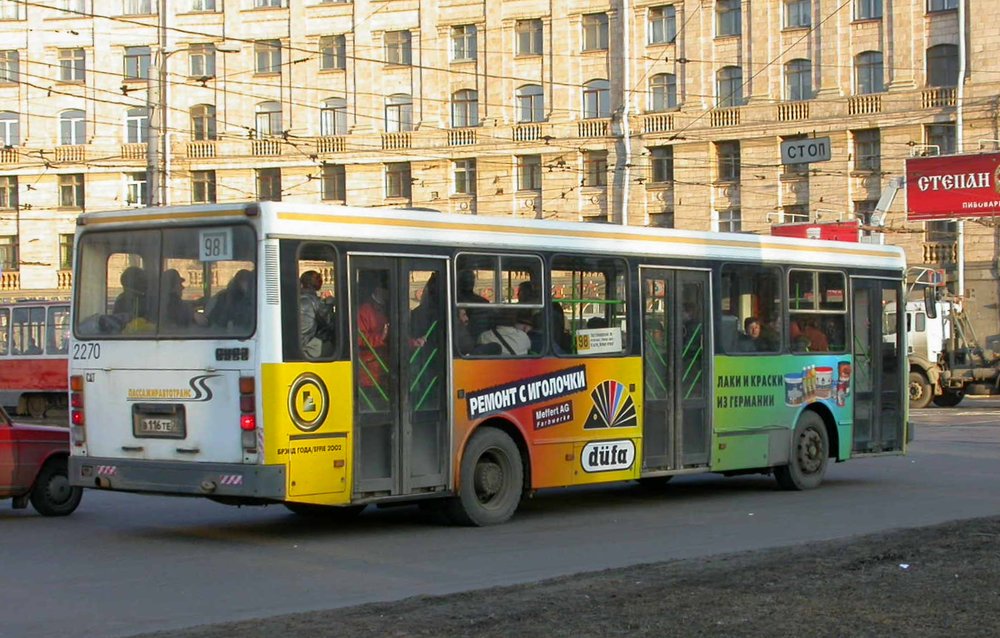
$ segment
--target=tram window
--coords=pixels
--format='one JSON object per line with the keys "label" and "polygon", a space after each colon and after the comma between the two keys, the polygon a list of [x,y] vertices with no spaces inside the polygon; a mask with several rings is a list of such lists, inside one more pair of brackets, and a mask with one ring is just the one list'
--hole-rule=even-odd
{"label": "tram window", "polygon": [[560,256],[553,259],[551,270],[552,303],[548,312],[552,326],[550,342],[556,352],[562,354],[588,356],[606,354],[619,354],[627,348],[626,293],[627,283],[625,262],[619,259]]}
{"label": "tram window", "polygon": [[11,353],[17,355],[38,355],[43,353],[45,322],[45,308],[38,306],[30,307],[17,307],[13,309],[11,326],[12,330],[12,336]]}
{"label": "tram window", "polygon": [[70,314],[68,306],[49,306],[48,311],[47,331],[46,340],[46,354],[64,354],[68,353],[69,323]]}
{"label": "tram window", "polygon": [[333,247],[325,244],[308,243],[301,246],[298,256],[297,269],[299,294],[297,299],[298,309],[297,313],[299,341],[303,356],[308,359],[332,359],[338,351],[339,339],[337,303],[337,256]]}
{"label": "tram window", "polygon": [[743,264],[731,264],[723,266],[721,273],[721,333],[716,340],[725,353],[776,352],[780,350],[781,332],[780,269],[772,267],[762,267]]}
{"label": "tram window", "polygon": [[456,257],[455,297],[456,347],[461,354],[475,356],[525,356],[538,355],[544,353],[544,319],[542,315],[544,283],[542,262],[539,257],[530,255],[483,254],[464,253]]}
{"label": "tram window", "polygon": [[789,291],[789,341],[792,352],[847,352],[846,320],[846,279],[843,273],[834,271],[793,270],[788,273]]}
{"label": "tram window", "polygon": [[8,354],[9,345],[9,310],[6,308],[0,308],[0,355],[4,355]]}

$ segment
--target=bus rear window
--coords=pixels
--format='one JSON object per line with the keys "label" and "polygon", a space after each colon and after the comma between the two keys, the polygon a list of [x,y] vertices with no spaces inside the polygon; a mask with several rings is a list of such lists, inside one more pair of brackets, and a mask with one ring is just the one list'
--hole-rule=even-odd
{"label": "bus rear window", "polygon": [[248,226],[237,226],[95,232],[83,234],[79,240],[80,266],[75,278],[75,333],[80,338],[178,339],[189,338],[246,338],[253,334],[256,323],[256,264],[254,231]]}

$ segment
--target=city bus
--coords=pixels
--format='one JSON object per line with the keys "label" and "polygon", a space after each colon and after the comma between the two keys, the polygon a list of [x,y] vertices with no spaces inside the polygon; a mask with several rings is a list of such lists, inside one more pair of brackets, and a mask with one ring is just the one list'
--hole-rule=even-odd
{"label": "city bus", "polygon": [[886,326],[882,306],[902,300],[906,264],[898,247],[776,237],[272,202],[83,213],[77,225],[70,374],[71,481],[74,485],[105,490],[204,497],[226,504],[283,504],[297,514],[344,518],[371,506],[417,503],[463,525],[488,525],[508,521],[523,498],[543,489],[633,480],[656,488],[676,476],[701,473],[773,475],[781,488],[801,491],[819,486],[829,465],[856,457],[905,454],[908,433],[902,320]]}
{"label": "city bus", "polygon": [[0,405],[7,407],[15,414],[42,418],[51,409],[65,409],[67,405],[68,385],[68,357],[70,314],[68,301],[26,300],[0,302]]}

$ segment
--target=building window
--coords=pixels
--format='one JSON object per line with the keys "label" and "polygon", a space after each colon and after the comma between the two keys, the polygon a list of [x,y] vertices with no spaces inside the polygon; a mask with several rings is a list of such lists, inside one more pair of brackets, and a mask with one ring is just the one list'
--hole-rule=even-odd
{"label": "building window", "polygon": [[930,221],[925,223],[924,231],[925,233],[925,241],[929,243],[953,243],[957,241],[957,222],[953,221]]}
{"label": "building window", "polygon": [[926,52],[927,74],[927,87],[946,87],[957,86],[959,78],[958,46],[950,44],[942,44],[928,48]]}
{"label": "building window", "polygon": [[677,107],[677,94],[676,75],[668,73],[663,73],[652,76],[649,86],[650,94],[649,110],[653,112],[660,112]]}
{"label": "building window", "polygon": [[0,20],[16,20],[23,19],[23,15],[21,11],[22,1],[16,0],[0,0]]}
{"label": "building window", "polygon": [[19,270],[18,241],[18,236],[5,235],[0,237],[0,271],[6,272],[9,271],[15,272]]}
{"label": "building window", "polygon": [[517,189],[520,191],[541,191],[541,155],[524,155],[516,157],[517,165]]}
{"label": "building window", "polygon": [[126,110],[126,143],[147,143],[149,138],[149,119],[148,110],[145,106]]}
{"label": "building window", "polygon": [[673,167],[673,163],[674,155],[672,146],[662,146],[650,148],[651,164],[651,182],[659,184],[672,182],[674,178]]}
{"label": "building window", "polygon": [[84,110],[72,109],[60,113],[60,145],[79,145],[85,143],[85,135],[86,131]]}
{"label": "building window", "polygon": [[411,170],[409,162],[396,162],[385,164],[386,188],[386,198],[407,198],[411,197]]}
{"label": "building window", "polygon": [[57,4],[57,8],[62,11],[70,13],[83,14],[86,10],[86,0],[60,0]]}
{"label": "building window", "polygon": [[216,0],[191,0],[190,9],[191,12],[213,12],[217,11],[217,4]]}
{"label": "building window", "polygon": [[283,134],[281,104],[274,101],[262,102],[256,106],[256,114],[255,121],[256,135],[258,139],[267,137],[279,136]]}
{"label": "building window", "polygon": [[149,201],[148,185],[146,172],[132,172],[126,174],[126,202],[130,205],[146,205]]}
{"label": "building window", "polygon": [[325,201],[346,201],[346,167],[343,165],[331,164],[322,164],[321,198]]}
{"label": "building window", "polygon": [[882,0],[855,0],[855,20],[881,19],[883,11],[882,6]]}
{"label": "building window", "polygon": [[0,176],[0,209],[18,209],[18,176],[7,175],[5,176]]}
{"label": "building window", "polygon": [[267,8],[279,8],[283,6],[283,0],[254,0],[254,8],[258,8],[262,9]]}
{"label": "building window", "polygon": [[809,222],[809,213],[807,207],[804,205],[789,205],[782,208],[782,223],[805,223]]}
{"label": "building window", "polygon": [[345,99],[341,98],[331,98],[324,101],[321,108],[320,117],[320,132],[321,136],[333,136],[346,135],[348,123],[347,116],[347,104]]}
{"label": "building window", "polygon": [[281,201],[282,192],[281,181],[281,168],[264,168],[256,170],[256,182],[258,199],[262,201]]}
{"label": "building window", "polygon": [[942,123],[938,124],[925,125],[924,130],[925,143],[937,147],[940,155],[954,154],[957,149],[957,132],[955,124],[951,123]]}
{"label": "building window", "polygon": [[880,141],[880,131],[877,129],[867,129],[853,132],[854,144],[855,170],[877,172],[881,170],[880,163],[881,156]]}
{"label": "building window", "polygon": [[738,208],[732,208],[730,209],[717,211],[717,230],[720,232],[741,232],[742,228],[741,219],[741,210]]}
{"label": "building window", "polygon": [[[860,220],[863,225],[870,225],[872,221],[872,217],[878,204],[878,200],[860,200],[853,202],[855,216]],[[870,235],[870,231],[863,231],[866,235]]]}
{"label": "building window", "polygon": [[192,203],[214,203],[217,201],[216,194],[216,172],[213,170],[191,171],[192,187]]}
{"label": "building window", "polygon": [[741,0],[717,0],[716,5],[716,36],[732,36],[741,34],[742,13],[741,12]]}
{"label": "building window", "polygon": [[478,126],[479,122],[478,115],[478,91],[466,89],[455,92],[452,97],[452,128],[461,128]]}
{"label": "building window", "polygon": [[477,59],[477,29],[475,25],[461,25],[451,27],[451,45],[452,61],[470,61]]}
{"label": "building window", "polygon": [[602,79],[596,79],[585,83],[583,90],[583,115],[584,119],[600,118],[606,118],[610,117],[611,109],[610,83],[606,80]]}
{"label": "building window", "polygon": [[876,51],[868,51],[858,54],[855,59],[856,71],[856,87],[858,95],[880,93],[884,91],[883,53]]}
{"label": "building window", "polygon": [[85,200],[84,179],[84,174],[64,174],[59,176],[59,205],[63,208],[83,208]]}
{"label": "building window", "polygon": [[728,66],[720,69],[717,75],[717,106],[721,108],[727,108],[740,106],[744,104],[743,91],[743,72],[741,67],[733,66]]}
{"label": "building window", "polygon": [[587,14],[582,17],[583,39],[583,51],[600,50],[604,50],[608,49],[609,34],[608,27],[608,17],[606,13],[597,13],[593,14]]}
{"label": "building window", "polygon": [[281,45],[280,40],[259,40],[254,43],[255,65],[255,70],[257,74],[281,73],[282,60]]}
{"label": "building window", "polygon": [[727,141],[715,143],[718,173],[718,181],[723,182],[738,182],[741,177],[740,146],[740,141]]}
{"label": "building window", "polygon": [[320,37],[321,70],[342,70],[346,69],[346,36],[342,34]]}
{"label": "building window", "polygon": [[83,48],[59,49],[59,67],[60,81],[65,82],[83,82],[85,79],[85,52]]}
{"label": "building window", "polygon": [[73,266],[74,246],[74,234],[59,234],[59,269],[64,271],[71,270]]}
{"label": "building window", "polygon": [[810,60],[802,59],[796,59],[788,62],[785,66],[785,99],[794,101],[811,99],[813,97],[811,83],[811,64]]}
{"label": "building window", "polygon": [[794,28],[809,27],[811,24],[811,0],[785,0],[784,5],[784,19],[786,28]]}
{"label": "building window", "polygon": [[385,111],[385,127],[386,132],[405,132],[413,130],[412,99],[410,95],[402,94],[396,94],[386,98]]}
{"label": "building window", "polygon": [[543,52],[543,24],[541,19],[529,19],[527,20],[518,20],[515,25],[516,43],[516,55],[541,55]]}
{"label": "building window", "polygon": [[927,11],[930,12],[953,10],[957,9],[959,0],[928,0],[927,7]]}
{"label": "building window", "polygon": [[517,89],[515,93],[517,111],[516,116],[517,122],[521,123],[528,122],[539,122],[544,120],[544,99],[543,90],[540,85],[526,85]]}
{"label": "building window", "polygon": [[154,13],[153,6],[153,0],[124,0],[123,13],[125,15],[150,15]]}
{"label": "building window", "polygon": [[149,80],[150,56],[150,48],[146,46],[138,46],[136,47],[126,47],[124,59],[124,76],[126,80]]}
{"label": "building window", "polygon": [[209,141],[217,139],[216,118],[216,108],[212,105],[203,104],[192,107],[190,113],[191,121],[192,139],[195,141]]}
{"label": "building window", "polygon": [[472,196],[476,194],[476,159],[463,159],[453,161],[453,179],[454,193],[457,194]]}
{"label": "building window", "polygon": [[0,52],[0,83],[14,83],[18,82],[19,72],[19,53],[15,50],[5,50]]}
{"label": "building window", "polygon": [[191,77],[202,78],[208,78],[215,77],[216,73],[215,60],[215,48],[213,44],[193,44],[188,47],[189,67],[189,72]]}
{"label": "building window", "polygon": [[584,186],[599,187],[607,186],[608,158],[608,151],[584,151]]}
{"label": "building window", "polygon": [[648,44],[666,44],[674,42],[676,35],[676,13],[674,5],[665,5],[667,6],[650,7],[648,15]]}
{"label": "building window", "polygon": [[386,64],[399,65],[410,65],[412,60],[411,55],[411,35],[409,31],[390,31],[385,33],[384,40]]}
{"label": "building window", "polygon": [[0,146],[5,146],[12,147],[20,145],[19,124],[19,114],[14,112],[4,111],[0,111]]}

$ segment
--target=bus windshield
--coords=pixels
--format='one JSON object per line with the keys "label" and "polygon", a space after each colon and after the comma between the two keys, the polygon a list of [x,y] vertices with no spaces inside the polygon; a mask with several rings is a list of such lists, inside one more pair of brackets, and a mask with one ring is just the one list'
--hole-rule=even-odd
{"label": "bus windshield", "polygon": [[93,231],[82,234],[78,242],[79,260],[75,285],[75,335],[83,339],[124,338],[130,339],[209,338],[246,338],[254,334],[256,313],[256,263],[254,230],[247,224],[215,227],[149,229],[122,231]]}

